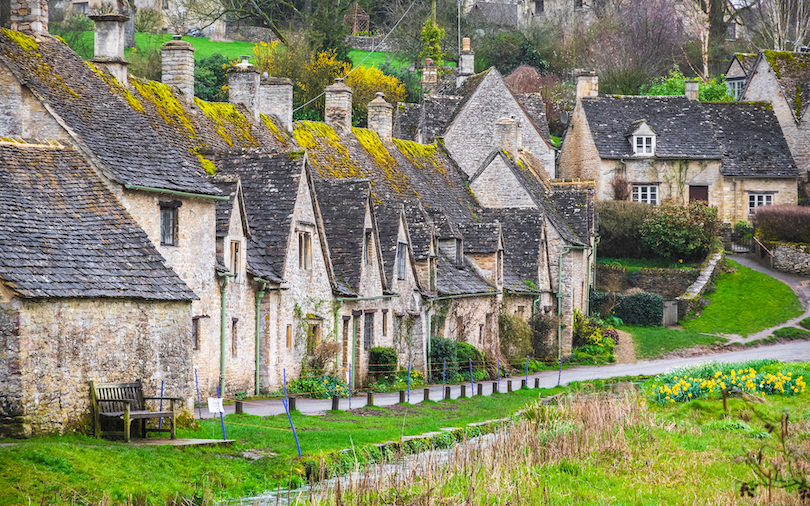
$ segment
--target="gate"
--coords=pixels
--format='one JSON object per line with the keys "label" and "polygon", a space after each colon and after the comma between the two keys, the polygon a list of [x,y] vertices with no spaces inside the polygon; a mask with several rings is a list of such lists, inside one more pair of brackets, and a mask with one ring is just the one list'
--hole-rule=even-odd
{"label": "gate", "polygon": [[678,305],[677,301],[663,301],[663,326],[668,327],[676,325],[678,322]]}

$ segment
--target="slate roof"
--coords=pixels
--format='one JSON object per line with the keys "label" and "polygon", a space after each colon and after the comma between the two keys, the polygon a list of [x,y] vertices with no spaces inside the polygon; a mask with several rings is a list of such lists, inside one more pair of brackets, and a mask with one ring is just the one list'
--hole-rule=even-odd
{"label": "slate roof", "polygon": [[476,275],[469,266],[458,266],[444,258],[439,258],[437,264],[436,286],[439,296],[470,294],[491,292],[493,294],[497,293],[496,289],[491,285]]}
{"label": "slate roof", "polygon": [[763,51],[759,57],[766,59],[775,73],[782,95],[798,121],[802,119],[810,106],[810,53],[803,53],[768,51]]}
{"label": "slate roof", "polygon": [[0,142],[0,280],[24,298],[123,298],[186,301],[198,298],[164,261],[144,231],[136,225],[127,212],[99,179],[78,151],[72,148],[38,146]]}
{"label": "slate roof", "polygon": [[741,102],[719,103],[691,101],[681,96],[658,97],[616,96],[601,96],[596,98],[583,98],[582,103],[594,141],[601,157],[605,159],[635,158],[628,135],[640,121],[645,120],[656,134],[656,158],[674,159],[721,160],[721,174],[742,177],[795,177],[798,173],[776,119],[770,107],[763,103]]}
{"label": "slate roof", "polygon": [[409,235],[414,256],[417,261],[423,261],[429,259],[430,255],[430,251],[431,239],[434,234],[434,228],[432,220],[418,201],[408,200],[403,203],[407,222]]}
{"label": "slate roof", "polygon": [[151,128],[148,118],[135,112],[124,89],[113,85],[119,92],[113,92],[100,73],[95,71],[66,45],[54,38],[44,35],[36,42],[25,34],[15,33],[15,37],[30,41],[35,47],[21,47],[4,32],[0,36],[0,59],[23,85],[28,86],[35,96],[48,105],[112,173],[112,179],[124,184],[211,195],[218,195],[218,190],[205,179],[199,161],[192,165],[187,158],[170,147],[166,140]]}
{"label": "slate roof", "polygon": [[602,159],[618,159],[635,157],[631,144],[627,137],[628,130],[634,122],[645,120],[656,133],[656,157],[661,158],[690,159],[721,159],[720,147],[714,134],[713,126],[707,117],[701,102],[688,100],[685,96],[600,96],[592,98],[583,98],[581,102],[597,149]]}
{"label": "slate roof", "polygon": [[423,142],[430,143],[434,142],[437,137],[442,137],[445,133],[454,115],[458,105],[463,98],[460,96],[452,95],[448,96],[444,95],[425,97],[421,108],[420,125],[422,125],[422,136]]}
{"label": "slate roof", "polygon": [[416,141],[419,128],[422,109],[421,104],[409,103],[399,103],[395,109],[393,123],[393,137],[406,140]]}
{"label": "slate roof", "polygon": [[226,201],[221,200],[216,202],[216,237],[220,238],[228,235],[232,213],[236,202],[237,202],[238,176],[218,175],[211,179],[214,185],[219,188],[223,195],[230,198]]}
{"label": "slate roof", "polygon": [[582,242],[586,243],[594,224],[592,223],[593,213],[593,203],[588,193],[582,190],[569,190],[558,189],[548,194],[547,201],[553,206],[556,213],[559,216],[570,226],[570,228]]}
{"label": "slate roof", "polygon": [[[485,218],[500,223],[504,241],[504,248],[503,281],[505,289],[520,292],[535,292],[540,290],[539,271],[540,250],[543,236],[544,219],[542,210],[535,208],[513,208],[509,209],[488,209],[485,214]],[[530,281],[534,285],[533,289],[523,281]]]}
{"label": "slate roof", "polygon": [[247,250],[249,268],[261,277],[279,282],[285,271],[285,262],[292,231],[292,221],[305,159],[300,152],[284,153],[233,152],[220,154],[213,157],[220,174],[236,175],[240,178],[251,235]]}
{"label": "slate roof", "polygon": [[487,254],[496,253],[501,248],[501,226],[497,223],[474,223],[459,225],[459,230],[464,238],[464,252],[474,254]]}
{"label": "slate roof", "polygon": [[382,256],[384,272],[388,282],[389,287],[393,280],[398,244],[398,235],[400,222],[404,208],[402,204],[376,204],[374,207],[374,213]]}
{"label": "slate roof", "polygon": [[792,157],[784,135],[779,135],[781,128],[776,117],[773,113],[770,104],[758,103],[732,103],[705,103],[706,109],[716,127],[716,135],[723,149],[723,157],[721,172],[724,176],[745,177],[783,177],[794,178],[799,176],[799,171]]}
{"label": "slate roof", "polygon": [[358,295],[363,257],[366,209],[370,193],[370,182],[366,179],[341,179],[333,180],[315,179],[314,184],[334,273],[337,291],[345,295]]}
{"label": "slate roof", "polygon": [[513,95],[532,123],[546,142],[551,144],[550,137],[550,132],[548,128],[548,122],[546,116],[544,102],[540,93],[533,93],[517,94],[513,93]]}

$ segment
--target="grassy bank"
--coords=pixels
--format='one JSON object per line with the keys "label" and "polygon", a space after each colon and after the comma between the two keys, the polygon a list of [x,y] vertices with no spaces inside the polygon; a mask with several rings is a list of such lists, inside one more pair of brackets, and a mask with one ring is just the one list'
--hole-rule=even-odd
{"label": "grassy bank", "polygon": [[[237,440],[232,447],[198,448],[142,447],[116,442],[109,442],[79,435],[36,438],[18,442],[14,446],[0,447],[0,491],[0,505],[70,503],[75,493],[84,503],[93,504],[106,500],[116,504],[125,502],[131,497],[148,499],[145,504],[162,505],[172,497],[236,497],[253,495],[282,484],[295,486],[305,482],[305,462],[298,460],[295,444],[286,416],[260,417],[245,415],[227,415],[226,423],[227,438]],[[506,417],[542,394],[549,395],[555,391],[521,390],[512,393],[461,400],[430,402],[412,406],[400,405],[388,408],[373,408],[344,412],[330,412],[325,416],[310,416],[295,412],[293,418],[304,455],[310,458],[338,450],[398,439],[403,435],[416,435],[446,427],[462,427],[467,423]],[[219,419],[202,420],[199,428],[178,430],[178,437],[216,439],[223,437]]]}
{"label": "grassy bank", "polygon": [[656,359],[676,350],[701,346],[713,346],[727,343],[728,339],[699,333],[689,330],[678,330],[661,327],[645,327],[623,326],[618,329],[631,333],[637,359]]}

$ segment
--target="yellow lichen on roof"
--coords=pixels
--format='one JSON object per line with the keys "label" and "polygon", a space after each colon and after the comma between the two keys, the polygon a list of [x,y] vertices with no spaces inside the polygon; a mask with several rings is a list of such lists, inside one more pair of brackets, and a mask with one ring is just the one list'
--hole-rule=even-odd
{"label": "yellow lichen on roof", "polygon": [[217,133],[227,142],[229,146],[235,146],[228,125],[232,127],[237,136],[241,138],[248,144],[253,147],[258,146],[258,142],[252,134],[250,124],[245,116],[239,112],[235,106],[229,103],[215,102],[207,102],[195,97],[194,101],[198,108],[215,123]]}
{"label": "yellow lichen on roof", "polygon": [[169,86],[158,82],[140,79],[133,76],[129,80],[141,96],[145,99],[147,99],[154,103],[157,113],[167,124],[172,125],[181,126],[186,129],[190,139],[197,139],[197,135],[190,119],[184,108],[179,102],[173,94]]}
{"label": "yellow lichen on roof", "polygon": [[293,128],[293,135],[300,146],[311,152],[309,159],[317,169],[321,177],[329,179],[338,178],[366,177],[354,161],[347,150],[342,144],[340,138],[331,126],[319,122],[298,121]]}
{"label": "yellow lichen on roof", "polygon": [[262,113],[261,112],[260,117],[263,122],[271,132],[281,147],[284,148],[289,147],[289,138],[285,135],[282,134],[275,122],[272,118]]}
{"label": "yellow lichen on roof", "polygon": [[400,151],[413,165],[422,170],[427,170],[431,168],[439,173],[443,176],[447,176],[446,169],[436,156],[437,146],[432,144],[428,145],[421,144],[411,141],[399,139],[393,139],[394,143]]}
{"label": "yellow lichen on roof", "polygon": [[139,112],[144,113],[143,105],[138,100],[127,88],[121,85],[118,81],[102,71],[91,62],[85,62],[92,71],[97,75],[110,87],[112,91],[119,94],[124,97],[133,109]]}
{"label": "yellow lichen on roof", "polygon": [[0,28],[1,32],[27,52],[35,51],[38,50],[38,45],[35,39],[21,32],[7,29],[8,28]]}
{"label": "yellow lichen on roof", "polygon": [[381,169],[392,189],[402,196],[407,196],[414,192],[409,188],[408,182],[409,178],[400,171],[397,163],[380,139],[377,133],[369,129],[357,128],[352,127],[352,131],[361,145],[371,156],[374,160],[375,164]]}

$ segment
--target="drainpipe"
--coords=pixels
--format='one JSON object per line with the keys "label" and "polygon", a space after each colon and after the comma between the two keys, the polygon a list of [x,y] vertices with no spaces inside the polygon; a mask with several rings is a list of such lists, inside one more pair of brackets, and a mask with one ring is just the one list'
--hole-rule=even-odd
{"label": "drainpipe", "polygon": [[[594,238],[594,243],[590,250],[590,255],[591,259],[589,260],[587,265],[588,273],[587,281],[588,285],[588,295],[586,299],[586,314],[589,315],[590,309],[590,297],[591,285],[595,286],[595,282],[597,246],[601,239],[600,235]],[[594,267],[593,274],[594,278],[592,283],[591,279],[591,265],[595,266]]]}
{"label": "drainpipe", "polygon": [[[339,324],[339,312],[343,305],[343,301],[337,298],[337,305],[333,307],[334,321],[334,330],[336,342],[340,343],[339,342],[340,335]],[[335,369],[337,372],[339,365],[339,361],[338,354],[336,354],[335,359]]]}
{"label": "drainpipe", "polygon": [[431,348],[431,317],[430,313],[432,308],[432,301],[427,300],[426,315],[426,328],[427,332],[426,355],[426,360],[428,372],[428,378],[432,377],[431,362],[430,364]]}
{"label": "drainpipe", "polygon": [[268,281],[254,276],[254,281],[260,282],[262,285],[260,290],[256,292],[255,301],[256,299],[255,316],[256,329],[255,340],[255,394],[259,396],[260,390],[260,347],[261,325],[260,317],[261,307],[261,301],[265,295],[265,291]]}
{"label": "drainpipe", "polygon": [[578,249],[583,250],[587,248],[587,246],[568,245],[564,247],[564,249],[560,252],[558,262],[558,289],[556,293],[558,305],[557,311],[558,323],[558,346],[559,364],[558,387],[560,383],[562,364],[562,350],[561,341],[562,323],[561,319],[562,311],[561,305],[562,297],[562,259],[564,255],[573,249]]}
{"label": "drainpipe", "polygon": [[221,288],[221,336],[220,359],[220,394],[224,399],[225,393],[225,367],[226,363],[225,359],[226,341],[226,296],[228,281],[234,275],[229,273],[217,273],[224,279]]}

